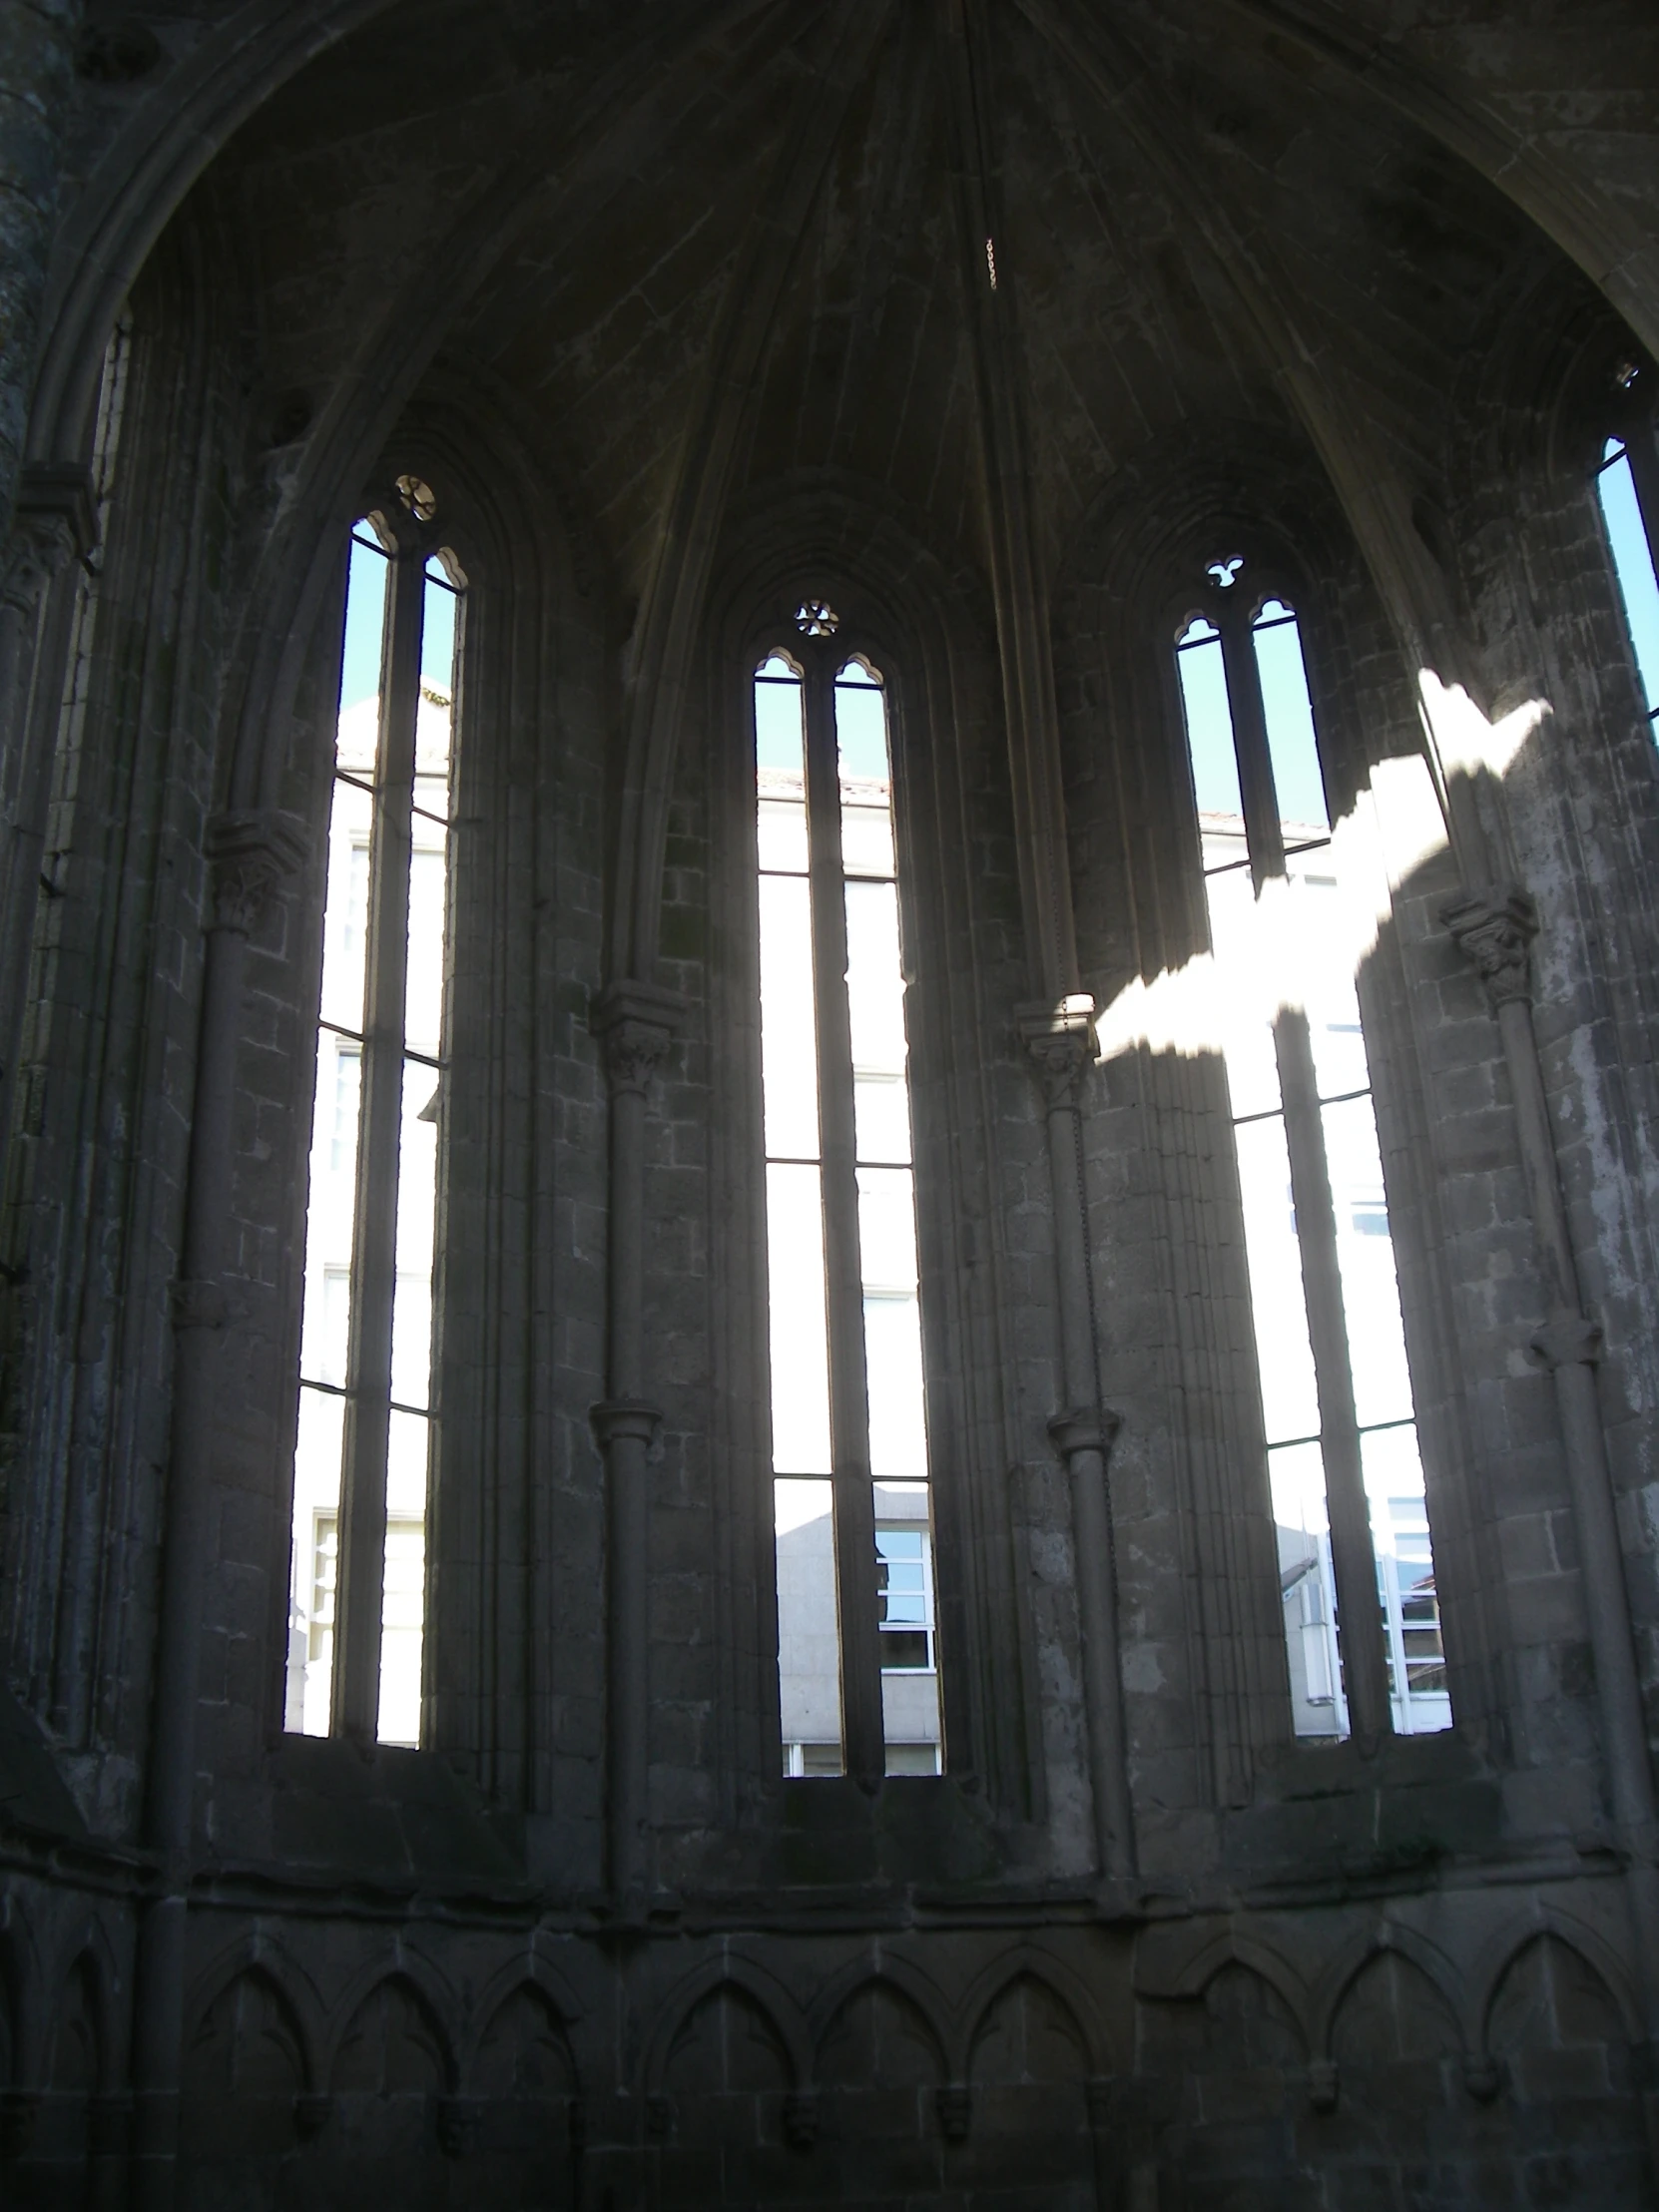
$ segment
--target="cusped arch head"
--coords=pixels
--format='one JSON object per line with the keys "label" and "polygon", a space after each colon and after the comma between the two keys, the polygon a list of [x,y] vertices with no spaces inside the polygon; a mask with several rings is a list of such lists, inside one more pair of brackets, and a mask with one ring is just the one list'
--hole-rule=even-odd
{"label": "cusped arch head", "polygon": [[1022,1981],[1033,1983],[1054,2003],[1071,2026],[1091,2076],[1106,2077],[1120,2071],[1120,2061],[1086,1980],[1070,1966],[1035,1944],[1023,1944],[995,1959],[970,1985],[959,2008],[960,2041],[952,2056],[954,2078],[967,2080],[973,2054],[996,2009]]}
{"label": "cusped arch head", "polygon": [[642,2093],[648,2096],[662,2092],[669,2059],[682,2032],[701,2003],[724,1988],[737,1992],[753,2006],[776,2037],[787,2062],[792,2088],[801,2089],[810,2077],[810,2047],[800,2007],[781,1981],[762,1966],[743,1956],[729,1955],[710,1959],[682,1979],[662,2001],[643,2051],[639,2076]]}
{"label": "cusped arch head", "polygon": [[335,2006],[323,2051],[320,2081],[325,2088],[333,2088],[343,2056],[377,1998],[400,2000],[412,2008],[414,2019],[430,2040],[441,2089],[453,2093],[459,2080],[454,2041],[449,2025],[459,2012],[452,1989],[429,1961],[400,1945],[396,1959],[372,1961],[357,1973]]}
{"label": "cusped arch head", "polygon": [[326,2010],[313,1979],[279,1942],[261,1931],[243,1937],[223,1950],[198,1978],[188,1995],[185,2014],[189,2027],[185,2048],[206,2024],[215,2007],[244,1975],[256,1975],[273,1990],[295,2042],[302,2069],[302,2086],[307,2092],[319,2089],[325,2079],[321,2058],[326,2038]]}
{"label": "cusped arch head", "polygon": [[1317,2057],[1330,2057],[1337,2018],[1355,1985],[1377,1957],[1396,1954],[1421,1971],[1449,2012],[1465,2051],[1478,2047],[1480,2020],[1472,1989],[1452,1959],[1430,1939],[1411,1927],[1386,1922],[1343,1946],[1321,1971],[1310,1992],[1308,2018],[1312,2035],[1311,2048]]}
{"label": "cusped arch head", "polygon": [[906,2021],[913,2024],[931,2055],[939,2083],[961,2078],[954,2064],[958,2042],[954,2013],[936,1983],[909,1960],[883,1952],[873,1959],[866,1956],[853,1960],[830,1979],[812,2004],[810,2016],[815,2081],[822,2076],[824,2055],[855,2006],[866,1997],[885,1997],[897,2005]]}

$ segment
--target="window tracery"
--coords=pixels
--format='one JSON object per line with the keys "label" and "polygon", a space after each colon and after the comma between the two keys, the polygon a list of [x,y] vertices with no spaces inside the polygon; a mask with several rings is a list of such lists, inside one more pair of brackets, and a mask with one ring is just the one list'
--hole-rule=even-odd
{"label": "window tracery", "polygon": [[799,645],[767,657],[754,676],[763,1067],[781,1703],[787,1774],[939,1773],[942,1764],[910,1108],[887,701],[880,673],[836,642],[833,610],[811,601],[798,616]]}
{"label": "window tracery", "polygon": [[1197,812],[1211,940],[1218,964],[1278,962],[1265,1007],[1257,975],[1233,1000],[1225,1057],[1241,1191],[1296,1730],[1308,1738],[1374,1731],[1420,1733],[1451,1725],[1432,1548],[1364,1029],[1353,975],[1315,957],[1298,966],[1297,948],[1338,934],[1345,862],[1328,806],[1298,618],[1286,599],[1246,588],[1248,564],[1234,556],[1208,568],[1215,589],[1179,635],[1176,660]]}
{"label": "window tracery", "polygon": [[[369,517],[351,532],[331,794],[300,1349],[285,1725],[294,1731],[413,1745],[420,1737],[427,1475],[431,1441],[431,1353],[453,700],[463,579],[452,555],[405,544],[391,527]],[[397,489],[410,515],[429,520],[435,504],[427,487],[411,478]]]}

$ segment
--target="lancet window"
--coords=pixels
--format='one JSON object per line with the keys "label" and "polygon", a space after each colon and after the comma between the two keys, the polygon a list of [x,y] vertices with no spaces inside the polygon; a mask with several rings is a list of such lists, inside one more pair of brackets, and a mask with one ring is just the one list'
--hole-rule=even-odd
{"label": "lancet window", "polygon": [[1649,372],[1628,365],[1616,376],[1618,432],[1606,438],[1596,476],[1598,499],[1651,731],[1659,741],[1659,449],[1652,413]]}
{"label": "lancet window", "polygon": [[1285,599],[1253,589],[1248,565],[1234,556],[1211,565],[1208,591],[1178,637],[1176,663],[1188,741],[1244,1218],[1296,1733],[1309,1737],[1435,1731],[1451,1724],[1434,1564],[1368,1057],[1353,964],[1363,936],[1351,927],[1344,838],[1333,831],[1297,615]]}
{"label": "lancet window", "polygon": [[434,1239],[440,1118],[452,725],[464,579],[453,556],[407,525],[431,520],[431,493],[410,478],[401,488],[408,517],[360,520],[351,534],[332,778],[303,1288],[285,1725],[295,1731],[411,1745],[420,1739],[427,1483],[431,1441]]}
{"label": "lancet window", "polygon": [[754,677],[763,1078],[781,1715],[786,1775],[848,1774],[868,1784],[885,1774],[938,1774],[942,1755],[914,1185],[888,705],[882,674],[841,640],[832,609],[819,600],[803,606],[790,645],[767,656]]}

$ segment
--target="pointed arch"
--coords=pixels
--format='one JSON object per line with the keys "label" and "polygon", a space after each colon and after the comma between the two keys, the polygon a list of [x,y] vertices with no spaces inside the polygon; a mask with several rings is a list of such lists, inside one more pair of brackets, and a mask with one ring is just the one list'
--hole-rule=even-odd
{"label": "pointed arch", "polygon": [[811,2049],[798,2003],[779,1979],[749,1958],[730,1952],[710,1959],[677,1984],[660,2006],[640,2062],[639,2079],[643,2095],[661,2094],[668,2060],[680,2035],[701,2002],[724,1987],[730,1987],[752,2005],[777,2037],[791,2074],[791,2088],[801,2089],[811,2076]]}
{"label": "pointed arch", "polygon": [[434,2086],[452,2094],[458,2077],[454,2047],[448,2024],[457,2013],[453,1995],[446,1981],[429,1962],[400,1945],[394,1962],[378,1961],[360,1970],[334,2007],[332,2027],[323,2049],[318,2081],[324,2090],[332,2091],[343,2055],[360,2023],[369,2028],[368,2012],[377,1996],[396,2000],[406,2017],[428,2036],[439,2079]]}
{"label": "pointed arch", "polygon": [[1387,1921],[1344,1947],[1317,1977],[1310,1994],[1311,2049],[1318,2057],[1332,2057],[1332,2037],[1340,2013],[1356,1983],[1377,1958],[1396,1953],[1420,1972],[1447,2009],[1465,2052],[1479,2048],[1481,2023],[1469,1979],[1438,1945],[1414,1929],[1395,1921]]}
{"label": "pointed arch", "polygon": [[1028,1980],[1042,1987],[1073,2023],[1092,2077],[1107,2077],[1122,2070],[1122,2058],[1103,2022],[1095,1998],[1083,1976],[1065,1962],[1033,1943],[1022,1943],[995,1959],[969,1986],[958,2008],[959,2038],[952,2056],[952,2078],[965,2079],[974,2048],[994,2008],[1019,1980]]}

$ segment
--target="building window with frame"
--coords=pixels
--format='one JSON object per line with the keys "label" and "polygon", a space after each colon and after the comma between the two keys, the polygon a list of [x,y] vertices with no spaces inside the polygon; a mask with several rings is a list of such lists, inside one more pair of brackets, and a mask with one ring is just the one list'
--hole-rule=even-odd
{"label": "building window with frame", "polygon": [[[1272,979],[1280,1001],[1270,1018],[1236,1012],[1224,1050],[1241,1190],[1296,1732],[1305,1737],[1434,1732],[1451,1724],[1431,1540],[1364,1030],[1354,980],[1311,961],[1307,973]],[[1176,662],[1197,813],[1212,946],[1220,966],[1242,949],[1318,942],[1338,929],[1344,859],[1332,830],[1298,618],[1287,600],[1255,588],[1243,560],[1212,563],[1207,592],[1177,638]],[[1285,899],[1283,928],[1261,924],[1264,895]]]}
{"label": "building window with frame", "polygon": [[465,579],[453,555],[407,525],[430,522],[434,504],[426,487],[409,478],[398,485],[408,517],[360,519],[351,532],[331,794],[306,1234],[293,1500],[285,1727],[295,1732],[410,1745],[420,1742],[425,1573],[424,1534],[432,1430],[431,1363],[453,716]]}
{"label": "building window with frame", "polygon": [[884,679],[868,659],[849,650],[831,608],[814,601],[798,614],[796,636],[764,660],[753,677],[771,1384],[781,1714],[787,1775],[848,1774],[869,1786],[885,1775],[943,1771],[929,1483],[889,722]]}
{"label": "building window with frame", "polygon": [[1599,507],[1651,733],[1659,742],[1659,443],[1655,437],[1650,371],[1626,362],[1614,373],[1616,433],[1606,436],[1595,477]]}

